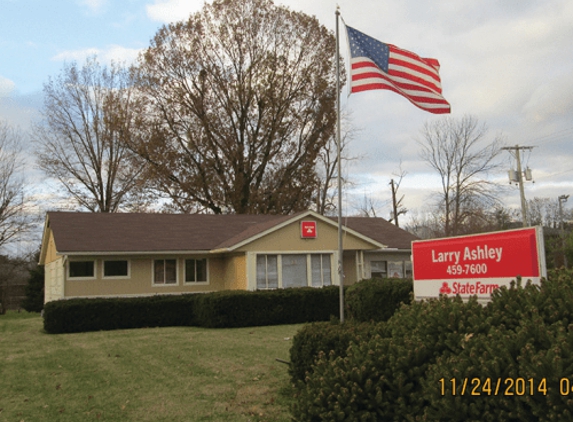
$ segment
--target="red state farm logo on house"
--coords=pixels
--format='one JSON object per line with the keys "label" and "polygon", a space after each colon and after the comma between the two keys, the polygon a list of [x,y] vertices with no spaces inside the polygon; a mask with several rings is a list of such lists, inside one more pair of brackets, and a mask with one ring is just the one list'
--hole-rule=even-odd
{"label": "red state farm logo on house", "polygon": [[316,221],[302,221],[301,224],[301,237],[304,238],[316,238],[317,236],[317,230]]}

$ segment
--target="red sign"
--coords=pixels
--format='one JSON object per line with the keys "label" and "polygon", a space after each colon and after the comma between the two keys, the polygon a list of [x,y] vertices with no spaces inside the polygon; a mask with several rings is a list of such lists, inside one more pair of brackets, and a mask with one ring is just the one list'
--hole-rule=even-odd
{"label": "red sign", "polygon": [[530,279],[534,282],[539,282],[542,276],[545,276],[545,263],[541,228],[522,229],[433,240],[416,241],[412,242],[414,291],[416,298],[436,297],[440,294],[478,295],[478,297],[488,298],[491,292],[502,285],[507,285],[519,275],[525,280]]}
{"label": "red sign", "polygon": [[301,237],[304,238],[316,238],[317,236],[317,230],[316,221],[301,221]]}

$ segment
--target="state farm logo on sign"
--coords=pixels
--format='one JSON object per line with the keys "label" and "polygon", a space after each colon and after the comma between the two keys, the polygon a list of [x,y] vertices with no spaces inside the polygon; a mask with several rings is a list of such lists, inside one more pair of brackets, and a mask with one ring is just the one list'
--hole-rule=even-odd
{"label": "state farm logo on sign", "polygon": [[545,255],[543,248],[543,236],[541,228],[528,228],[483,234],[412,242],[412,253],[414,288],[416,300],[444,295],[460,295],[465,298],[475,295],[482,300],[489,300],[491,293],[501,286],[507,286],[520,275],[524,281],[530,280],[535,283],[539,283],[541,278],[546,276]]}
{"label": "state farm logo on sign", "polygon": [[304,238],[316,238],[317,236],[317,228],[316,221],[302,221],[301,224],[301,237]]}
{"label": "state farm logo on sign", "polygon": [[480,281],[476,282],[465,282],[467,283],[456,282],[452,283],[452,287],[448,282],[443,282],[439,290],[439,294],[447,295],[451,294],[456,295],[458,294],[463,295],[481,295],[490,294],[496,289],[500,287],[497,283],[483,283]]}
{"label": "state farm logo on sign", "polygon": [[441,294],[447,295],[452,293],[452,291],[448,283],[444,281],[439,291],[440,295]]}

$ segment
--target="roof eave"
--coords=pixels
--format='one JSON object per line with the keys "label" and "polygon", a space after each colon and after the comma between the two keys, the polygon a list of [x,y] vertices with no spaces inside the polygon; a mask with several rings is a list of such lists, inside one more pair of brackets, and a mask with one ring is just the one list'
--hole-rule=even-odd
{"label": "roof eave", "polygon": [[[287,220],[255,235],[241,241],[229,247],[220,250],[226,252],[231,252],[256,240],[261,238],[290,224],[297,220],[310,216],[334,227],[338,227],[338,224],[326,217],[311,210],[307,210],[307,211],[294,215]],[[343,225],[342,230],[359,238],[379,248],[386,248],[387,246],[373,239],[347,227],[348,226]]]}

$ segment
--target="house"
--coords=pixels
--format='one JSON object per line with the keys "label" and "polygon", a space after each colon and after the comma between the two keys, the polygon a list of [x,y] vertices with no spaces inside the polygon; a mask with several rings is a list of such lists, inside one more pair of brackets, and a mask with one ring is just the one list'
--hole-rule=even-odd
{"label": "house", "polygon": [[[233,289],[250,290],[310,286],[339,285],[337,219],[323,216],[309,210],[288,216],[264,215],[149,214],[50,212],[46,216],[39,263],[45,266],[45,302],[67,298],[86,297],[118,297],[205,292]],[[411,277],[410,243],[417,237],[380,218],[350,217],[343,219],[343,251],[344,285],[350,285],[361,279],[373,277]]]}

